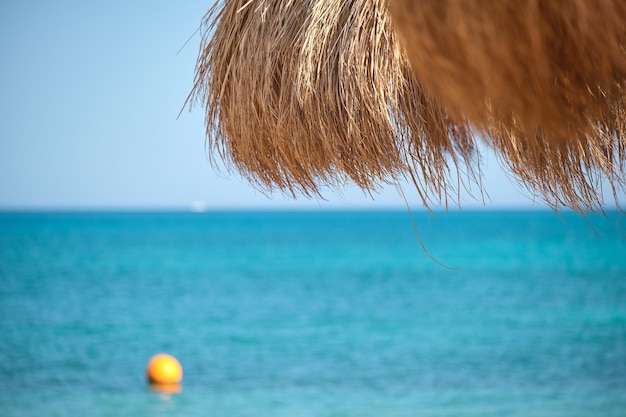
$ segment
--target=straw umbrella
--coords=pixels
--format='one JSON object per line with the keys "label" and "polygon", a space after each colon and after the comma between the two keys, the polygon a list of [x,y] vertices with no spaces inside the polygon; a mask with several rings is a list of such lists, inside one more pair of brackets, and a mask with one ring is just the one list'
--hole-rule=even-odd
{"label": "straw umbrella", "polygon": [[615,195],[624,188],[624,164],[626,157],[626,3],[621,0],[499,0],[351,0],[228,0],[219,2],[205,15],[203,36],[190,103],[199,103],[206,108],[207,141],[213,152],[261,188],[313,195],[320,193],[320,185],[341,185],[350,180],[366,191],[407,178],[414,182],[425,206],[454,199],[460,189],[480,181],[480,157],[476,142],[483,141],[529,190],[542,196],[554,208],[565,206],[580,210],[594,210],[603,203],[599,184],[607,179]]}

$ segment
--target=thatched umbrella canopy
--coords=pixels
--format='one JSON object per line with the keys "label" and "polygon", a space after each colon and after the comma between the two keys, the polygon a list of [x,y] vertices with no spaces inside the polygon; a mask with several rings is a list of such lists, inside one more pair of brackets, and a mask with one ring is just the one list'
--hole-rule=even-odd
{"label": "thatched umbrella canopy", "polygon": [[205,107],[208,145],[259,187],[317,195],[322,184],[340,185],[349,180],[366,190],[408,178],[415,184],[425,205],[446,201],[468,182],[480,182],[477,141],[482,139],[526,186],[556,208],[565,206],[580,210],[594,210],[602,204],[601,182],[607,179],[615,195],[625,188],[626,132],[626,3],[622,0],[350,0],[219,0],[205,17],[203,38],[190,102],[199,102]]}

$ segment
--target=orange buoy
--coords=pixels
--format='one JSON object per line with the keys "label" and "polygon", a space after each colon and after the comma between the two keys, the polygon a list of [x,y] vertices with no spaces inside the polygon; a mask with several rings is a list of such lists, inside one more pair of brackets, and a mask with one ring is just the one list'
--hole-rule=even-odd
{"label": "orange buoy", "polygon": [[181,365],[176,358],[168,354],[161,353],[154,356],[149,361],[146,372],[148,381],[154,384],[177,384],[182,380],[183,372]]}

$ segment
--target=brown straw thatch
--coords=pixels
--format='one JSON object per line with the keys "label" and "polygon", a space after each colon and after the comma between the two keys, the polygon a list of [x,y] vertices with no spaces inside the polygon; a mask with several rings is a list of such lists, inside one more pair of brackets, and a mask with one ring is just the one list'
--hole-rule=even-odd
{"label": "brown straw thatch", "polygon": [[480,182],[476,138],[481,138],[531,191],[541,194],[551,205],[593,210],[603,202],[599,184],[606,178],[615,193],[624,189],[624,163],[626,159],[626,3],[622,0],[388,0],[289,0],[221,0],[204,18],[205,31],[190,100],[205,105],[208,144],[256,185],[309,195],[318,194],[322,184],[342,184],[348,180],[367,190],[408,177],[415,183],[425,205],[452,199],[466,180]]}

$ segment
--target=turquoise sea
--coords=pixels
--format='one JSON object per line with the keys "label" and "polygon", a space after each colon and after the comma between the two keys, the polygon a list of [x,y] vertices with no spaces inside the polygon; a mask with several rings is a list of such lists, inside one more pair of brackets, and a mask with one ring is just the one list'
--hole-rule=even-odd
{"label": "turquoise sea", "polygon": [[[624,214],[587,218],[571,213],[486,211],[438,213],[413,212],[419,233],[428,252],[447,268],[425,255],[407,211],[377,212],[317,212],[95,213],[0,213],[0,417],[104,416],[309,417],[533,417],[626,417],[626,231]],[[150,357],[160,351],[175,355],[186,371],[180,393],[167,394],[147,386],[144,369]]]}

